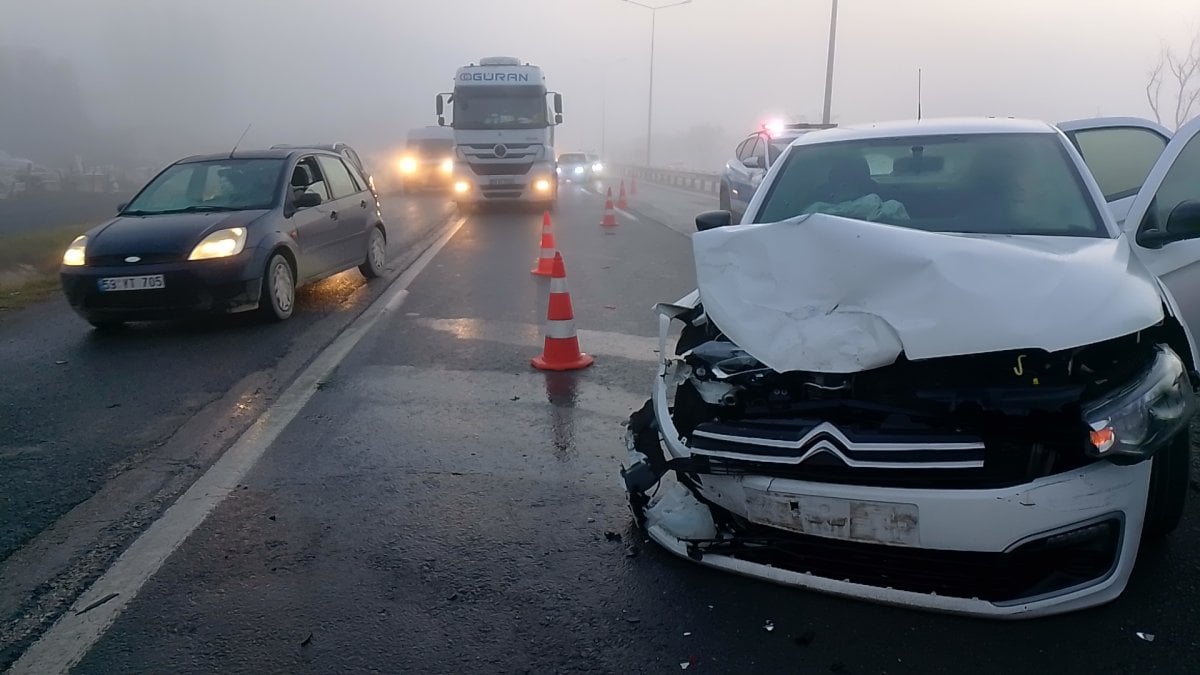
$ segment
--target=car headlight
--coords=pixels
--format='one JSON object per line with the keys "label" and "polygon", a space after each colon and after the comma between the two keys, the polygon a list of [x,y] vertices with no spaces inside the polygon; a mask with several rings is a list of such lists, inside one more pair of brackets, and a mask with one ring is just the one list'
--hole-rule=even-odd
{"label": "car headlight", "polygon": [[451,158],[446,158],[441,163],[440,167],[443,173],[449,174],[453,172],[454,168],[454,160]]}
{"label": "car headlight", "polygon": [[1151,457],[1155,451],[1188,425],[1195,406],[1194,394],[1185,366],[1179,357],[1170,349],[1160,345],[1153,363],[1145,372],[1130,385],[1083,408],[1083,418],[1090,428],[1090,454],[1097,457],[1109,458],[1118,463],[1135,463]]}
{"label": "car headlight", "polygon": [[411,157],[405,157],[400,160],[399,165],[401,172],[406,173],[414,173],[417,168],[417,163],[415,158]]}
{"label": "car headlight", "polygon": [[577,175],[582,175],[584,172],[584,167],[580,166],[576,166],[573,170],[573,173]]}
{"label": "car headlight", "polygon": [[81,266],[85,264],[87,236],[78,236],[73,240],[64,253],[62,263],[65,266]]}
{"label": "car headlight", "polygon": [[598,173],[602,172],[603,168],[603,164],[598,162],[593,164],[591,168],[594,173]]}
{"label": "car headlight", "polygon": [[555,173],[561,175],[562,171],[562,168],[560,167],[556,167],[555,171],[557,172]]}
{"label": "car headlight", "polygon": [[233,256],[242,252],[245,246],[247,230],[243,227],[234,227],[213,232],[204,238],[192,251],[187,259],[192,261],[222,258]]}

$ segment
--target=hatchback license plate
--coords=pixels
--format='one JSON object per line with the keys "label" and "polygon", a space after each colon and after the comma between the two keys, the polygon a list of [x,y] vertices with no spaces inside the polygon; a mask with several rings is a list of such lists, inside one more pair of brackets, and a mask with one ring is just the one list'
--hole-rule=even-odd
{"label": "hatchback license plate", "polygon": [[117,277],[102,278],[97,281],[100,292],[132,291],[141,290],[152,290],[165,288],[164,274],[152,275]]}

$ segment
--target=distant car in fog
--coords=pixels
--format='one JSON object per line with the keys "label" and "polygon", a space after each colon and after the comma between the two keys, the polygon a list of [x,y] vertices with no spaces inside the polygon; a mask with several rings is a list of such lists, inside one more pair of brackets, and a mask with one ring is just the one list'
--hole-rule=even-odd
{"label": "distant car in fog", "polygon": [[604,167],[602,162],[598,156],[590,153],[574,152],[559,154],[557,162],[556,172],[560,182],[582,182],[595,180],[603,173]]}
{"label": "distant car in fog", "polygon": [[278,144],[271,147],[271,149],[301,149],[305,148],[325,150],[339,154],[364,178],[372,193],[378,198],[378,194],[373,174],[368,168],[358,153],[348,144],[341,142],[323,144],[301,145],[294,145]]}
{"label": "distant car in fog", "polygon": [[292,316],[296,287],[357,266],[367,279],[383,275],[386,258],[386,234],[379,203],[356,170],[337,152],[311,149],[274,149],[185,158],[164,169],[119,210],[117,217],[75,239],[65,253],[60,273],[64,292],[74,311],[98,328],[111,328],[130,321],[170,319],[193,313],[232,313],[258,309],[267,318],[281,321]]}
{"label": "distant car in fog", "polygon": [[412,130],[408,133],[405,150],[397,162],[400,181],[400,190],[407,193],[419,189],[433,187],[451,188],[454,182],[455,150],[453,129],[437,126],[431,126]]}

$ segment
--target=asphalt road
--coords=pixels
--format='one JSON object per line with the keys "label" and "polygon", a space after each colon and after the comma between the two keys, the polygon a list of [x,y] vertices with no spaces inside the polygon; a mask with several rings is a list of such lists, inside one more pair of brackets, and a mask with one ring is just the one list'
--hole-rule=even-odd
{"label": "asphalt road", "polygon": [[[530,369],[528,359],[539,352],[549,282],[529,275],[540,219],[529,213],[485,213],[472,216],[363,334],[331,376],[323,380],[249,472],[173,553],[139,591],[96,600],[128,604],[76,668],[75,672],[677,672],[681,669],[728,673],[1193,672],[1200,659],[1200,500],[1193,496],[1182,528],[1166,543],[1144,550],[1130,587],[1120,600],[1100,609],[1035,621],[1004,623],[940,616],[838,599],[723,574],[671,557],[633,532],[616,471],[622,458],[622,420],[648,396],[656,347],[652,302],[677,299],[694,285],[686,222],[706,198],[645,185],[613,235],[600,231],[601,197],[576,191],[564,196],[555,220],[583,348],[597,358],[587,371],[549,375]],[[318,292],[284,339],[268,326],[168,327],[122,342],[98,341],[53,306],[31,312],[23,329],[36,334],[0,353],[19,386],[4,390],[4,414],[20,422],[21,453],[5,450],[2,480],[9,481],[10,465],[83,464],[91,457],[134,460],[123,473],[42,468],[0,485],[36,503],[38,490],[90,476],[106,488],[147,464],[185,484],[208,464],[196,459],[164,464],[176,446],[133,443],[142,425],[205,424],[212,428],[171,437],[195,456],[215,454],[197,447],[267,410],[272,395],[244,395],[263,380],[278,393],[294,350],[319,350],[345,303],[325,303]],[[139,387],[113,385],[123,377],[157,387],[155,396],[139,396]],[[1,655],[0,668],[30,641],[27,636]],[[47,421],[40,420],[65,396],[75,396]],[[432,223],[443,215],[433,205],[421,205]],[[0,598],[16,595],[0,575]],[[9,560],[27,556],[29,543]]]}

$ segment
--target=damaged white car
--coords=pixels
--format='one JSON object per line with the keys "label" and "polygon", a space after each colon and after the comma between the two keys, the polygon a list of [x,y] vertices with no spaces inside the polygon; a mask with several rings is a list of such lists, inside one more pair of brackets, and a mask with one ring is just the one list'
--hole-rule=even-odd
{"label": "damaged white car", "polygon": [[[673,304],[659,305],[661,361],[653,397],[628,423],[629,462],[622,472],[636,519],[656,542],[679,555],[721,569],[820,592],[981,617],[1030,617],[1079,609],[1115,599],[1125,588],[1143,539],[1168,534],[1179,522],[1187,491],[1200,319],[1200,121],[1191,122],[1172,137],[1148,121],[1102,120],[1053,126],[1031,121],[983,119],[916,122],[812,132],[795,141],[768,174],[739,226],[724,211],[701,214],[693,240],[698,290]],[[674,326],[683,328],[674,351],[667,346]]]}

